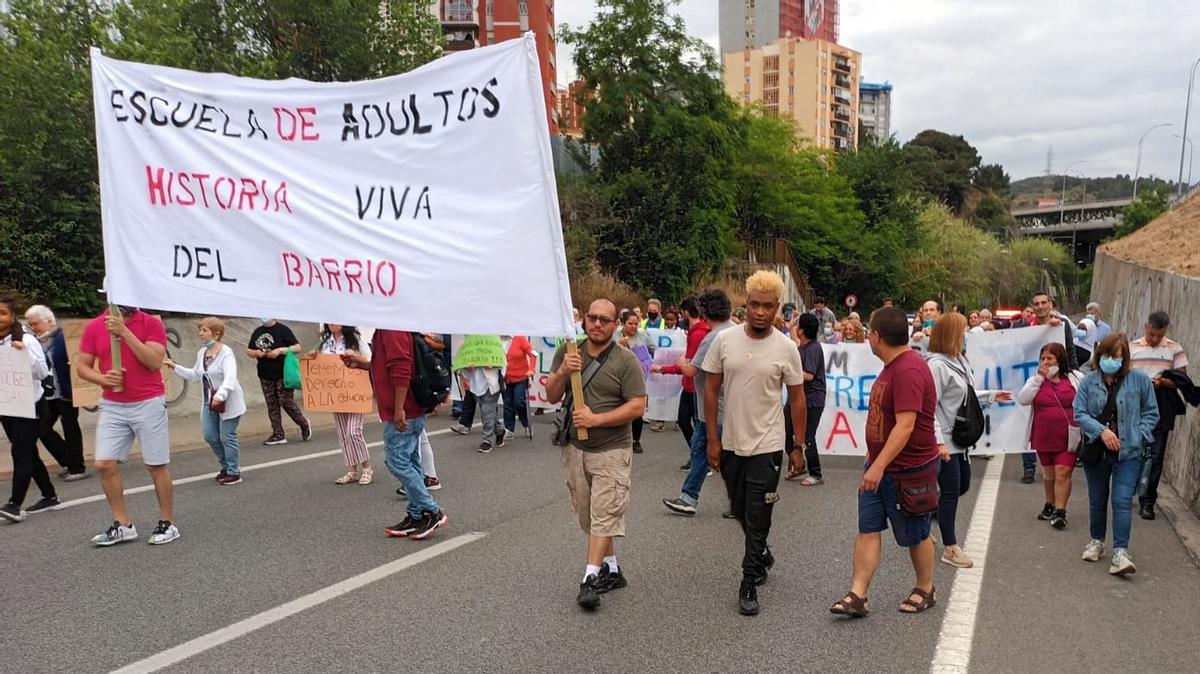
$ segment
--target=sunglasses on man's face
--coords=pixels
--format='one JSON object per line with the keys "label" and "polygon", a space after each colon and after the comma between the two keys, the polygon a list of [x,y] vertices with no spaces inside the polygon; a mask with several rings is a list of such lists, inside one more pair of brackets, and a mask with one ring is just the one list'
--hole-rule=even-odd
{"label": "sunglasses on man's face", "polygon": [[615,319],[588,313],[585,318],[590,322],[603,326],[607,326],[617,321]]}

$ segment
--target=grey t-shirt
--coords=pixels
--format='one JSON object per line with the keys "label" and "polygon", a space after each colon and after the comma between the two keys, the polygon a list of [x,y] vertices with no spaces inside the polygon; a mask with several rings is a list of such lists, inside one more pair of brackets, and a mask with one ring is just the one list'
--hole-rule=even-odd
{"label": "grey t-shirt", "polygon": [[[705,388],[706,374],[701,366],[708,351],[717,334],[724,330],[737,325],[728,320],[712,327],[710,331],[701,342],[690,363],[699,370],[694,377],[697,397],[697,416],[700,421],[705,421],[705,416],[703,399]],[[724,396],[723,389],[718,399],[718,425],[722,425],[724,409]]]}

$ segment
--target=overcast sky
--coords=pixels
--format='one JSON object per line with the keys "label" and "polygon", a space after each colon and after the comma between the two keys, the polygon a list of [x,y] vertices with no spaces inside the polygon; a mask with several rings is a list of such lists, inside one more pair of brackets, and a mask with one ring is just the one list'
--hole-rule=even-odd
{"label": "overcast sky", "polygon": [[[869,81],[889,81],[894,85],[892,131],[902,143],[927,127],[964,135],[981,153],[985,162],[1000,162],[1015,180],[1045,172],[1047,150],[1053,145],[1056,174],[1077,160],[1088,160],[1072,168],[1090,177],[1134,172],[1138,138],[1152,124],[1171,122],[1174,126],[1155,130],[1146,138],[1141,173],[1173,178],[1177,173],[1182,129],[1189,68],[1200,52],[1200,1],[1184,0],[841,0],[841,43],[863,53],[864,74]],[[692,34],[717,46],[717,3],[728,0],[685,0],[677,7]],[[595,0],[558,0],[556,21],[579,27],[595,13]],[[560,44],[558,57],[561,85],[573,76],[569,47]],[[1187,134],[1200,144],[1200,85]]]}

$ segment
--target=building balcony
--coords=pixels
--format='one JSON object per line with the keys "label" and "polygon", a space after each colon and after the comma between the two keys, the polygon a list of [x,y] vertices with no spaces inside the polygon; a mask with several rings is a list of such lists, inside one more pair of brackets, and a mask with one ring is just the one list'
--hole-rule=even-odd
{"label": "building balcony", "polygon": [[849,89],[851,85],[849,78],[839,74],[836,74],[834,80],[835,84],[839,87]]}
{"label": "building balcony", "polygon": [[833,121],[835,122],[831,122],[831,128],[834,136],[836,137],[851,138],[853,133],[853,127],[848,123]]}
{"label": "building balcony", "polygon": [[444,0],[439,12],[439,19],[442,24],[456,27],[463,26],[477,26],[477,22],[474,15],[474,11],[469,1],[465,0]]}
{"label": "building balcony", "polygon": [[846,59],[838,57],[834,59],[834,67],[835,71],[849,75],[852,71],[851,63]]}
{"label": "building balcony", "polygon": [[844,106],[836,106],[833,115],[835,119],[844,122],[849,123],[851,119],[851,116]]}

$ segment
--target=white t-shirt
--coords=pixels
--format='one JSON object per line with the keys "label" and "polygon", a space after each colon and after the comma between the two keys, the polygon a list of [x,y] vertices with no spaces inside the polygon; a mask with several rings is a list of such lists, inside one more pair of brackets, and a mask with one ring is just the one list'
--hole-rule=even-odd
{"label": "white t-shirt", "polygon": [[725,405],[722,434],[722,447],[741,456],[750,456],[791,449],[785,434],[783,398],[783,387],[803,385],[803,369],[798,349],[791,339],[775,329],[764,339],[751,339],[744,325],[720,332],[714,339],[701,367],[707,373],[722,374]]}

